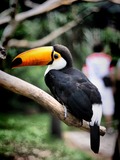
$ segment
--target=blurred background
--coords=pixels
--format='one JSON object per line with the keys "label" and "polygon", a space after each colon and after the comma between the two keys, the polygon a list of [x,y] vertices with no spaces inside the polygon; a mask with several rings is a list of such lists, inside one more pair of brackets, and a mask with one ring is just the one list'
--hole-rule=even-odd
{"label": "blurred background", "polygon": [[[94,0],[89,1],[65,0],[62,1],[58,0],[4,0],[0,5],[0,24],[1,48],[4,47],[7,54],[6,59],[0,59],[0,69],[3,71],[20,78],[42,89],[50,94],[48,89],[45,84],[43,75],[46,67],[25,67],[23,68],[11,69],[11,61],[16,55],[28,49],[45,45],[52,45],[58,43],[67,46],[70,50],[73,56],[74,62],[74,66],[81,70],[85,63],[86,57],[92,53],[92,48],[95,43],[103,42],[107,54],[112,56],[113,63],[116,64],[120,55],[119,48],[120,50],[120,3],[113,0],[109,1]],[[78,134],[79,130],[71,127],[69,127],[50,115],[44,108],[32,100],[14,93],[0,86],[0,160],[9,159],[18,159],[20,158],[32,160],[44,159],[49,160],[57,159],[67,160],[71,159],[76,160],[89,160],[100,159],[101,155],[96,156],[90,153],[89,146],[86,150],[81,147],[74,147],[66,137],[68,137],[67,132],[75,130]],[[108,153],[103,155],[102,159],[110,159],[112,155]],[[114,146],[113,145],[112,151],[113,153]],[[103,126],[104,124],[104,118],[103,120]]]}

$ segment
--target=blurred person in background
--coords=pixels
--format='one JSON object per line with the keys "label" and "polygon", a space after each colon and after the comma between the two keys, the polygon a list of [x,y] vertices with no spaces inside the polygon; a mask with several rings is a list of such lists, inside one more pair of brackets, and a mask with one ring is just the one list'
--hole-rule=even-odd
{"label": "blurred person in background", "polygon": [[103,109],[103,115],[105,119],[105,125],[107,129],[107,133],[113,133],[112,122],[114,111],[114,99],[112,87],[112,82],[110,78],[110,65],[112,58],[111,56],[105,53],[104,52],[104,48],[102,44],[100,43],[93,46],[93,53],[89,55],[86,59],[86,64],[83,68],[82,70],[93,84],[96,85],[96,86],[100,92],[102,99],[103,106],[102,111]]}

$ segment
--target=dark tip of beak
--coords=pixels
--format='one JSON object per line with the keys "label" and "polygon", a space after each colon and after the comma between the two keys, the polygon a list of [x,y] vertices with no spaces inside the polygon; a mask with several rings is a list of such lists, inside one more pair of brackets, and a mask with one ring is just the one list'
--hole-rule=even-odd
{"label": "dark tip of beak", "polygon": [[15,67],[20,66],[18,65],[22,64],[22,59],[21,58],[17,58],[12,62],[11,66],[12,68]]}

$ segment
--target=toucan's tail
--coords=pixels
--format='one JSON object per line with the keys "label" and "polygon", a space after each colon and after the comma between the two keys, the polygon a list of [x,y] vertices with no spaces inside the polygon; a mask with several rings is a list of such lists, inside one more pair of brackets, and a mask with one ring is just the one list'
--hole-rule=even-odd
{"label": "toucan's tail", "polygon": [[97,104],[95,104],[92,106],[93,114],[90,124],[90,139],[91,149],[92,149],[94,153],[98,153],[99,152],[100,140],[100,126],[99,128],[100,124],[102,115],[102,106]]}
{"label": "toucan's tail", "polygon": [[100,132],[99,127],[96,123],[92,126],[90,126],[90,141],[91,149],[92,149],[94,153],[98,153],[99,152],[100,140]]}

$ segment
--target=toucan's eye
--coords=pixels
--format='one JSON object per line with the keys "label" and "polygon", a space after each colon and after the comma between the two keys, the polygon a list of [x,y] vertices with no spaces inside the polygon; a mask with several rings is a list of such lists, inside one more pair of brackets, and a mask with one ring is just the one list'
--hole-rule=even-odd
{"label": "toucan's eye", "polygon": [[59,58],[59,55],[58,54],[54,54],[54,58],[57,59]]}

